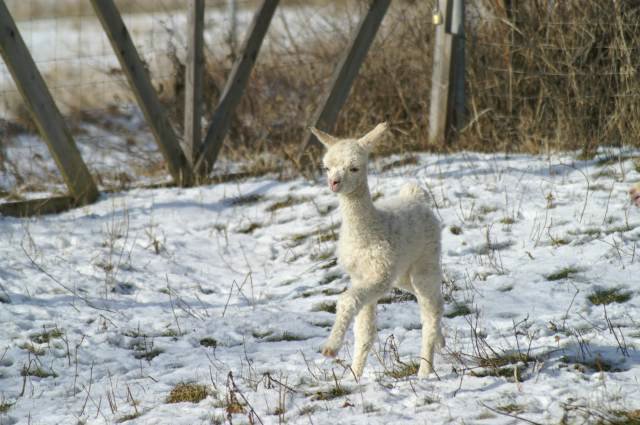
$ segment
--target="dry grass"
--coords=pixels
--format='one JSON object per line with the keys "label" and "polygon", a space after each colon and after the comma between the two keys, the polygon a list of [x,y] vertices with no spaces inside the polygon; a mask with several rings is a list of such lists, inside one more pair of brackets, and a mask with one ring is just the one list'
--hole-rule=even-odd
{"label": "dry grass", "polygon": [[208,394],[207,387],[204,385],[189,383],[179,383],[171,391],[166,400],[166,403],[176,403],[185,402],[198,403],[207,397]]}

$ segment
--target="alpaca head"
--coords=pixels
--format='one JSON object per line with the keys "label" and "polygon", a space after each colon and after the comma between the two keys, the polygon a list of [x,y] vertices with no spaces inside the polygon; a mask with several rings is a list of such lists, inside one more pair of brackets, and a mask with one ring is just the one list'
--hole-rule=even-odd
{"label": "alpaca head", "polygon": [[366,186],[368,157],[369,152],[383,133],[389,128],[386,122],[378,125],[372,130],[360,138],[339,139],[314,128],[310,130],[327,149],[326,153],[323,158],[323,166],[327,176],[329,188],[336,193],[349,194]]}

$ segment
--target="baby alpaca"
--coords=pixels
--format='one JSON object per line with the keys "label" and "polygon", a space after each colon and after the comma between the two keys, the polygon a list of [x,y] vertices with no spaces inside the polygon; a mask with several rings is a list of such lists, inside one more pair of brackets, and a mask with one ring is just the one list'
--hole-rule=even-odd
{"label": "baby alpaca", "polygon": [[640,183],[636,183],[629,191],[629,196],[630,194],[631,201],[635,206],[640,207]]}
{"label": "baby alpaca", "polygon": [[434,347],[445,345],[441,330],[441,319],[443,311],[443,300],[441,292],[442,275],[440,263],[440,223],[427,205],[427,197],[424,191],[414,184],[405,185],[394,198],[375,206],[371,198],[367,178],[368,154],[375,142],[388,128],[386,123],[381,123],[360,139],[339,139],[316,129],[310,130],[328,148],[323,161],[330,189],[338,195],[342,220],[337,254],[339,263],[348,273],[351,279],[351,286],[339,298],[336,311],[336,319],[328,339],[322,349],[322,355],[334,357],[342,345],[346,331],[355,317],[355,346],[352,369],[357,378],[361,376],[376,335],[376,306],[379,299],[393,286],[414,293],[419,303],[422,326],[421,358],[418,377],[427,377],[433,370]]}

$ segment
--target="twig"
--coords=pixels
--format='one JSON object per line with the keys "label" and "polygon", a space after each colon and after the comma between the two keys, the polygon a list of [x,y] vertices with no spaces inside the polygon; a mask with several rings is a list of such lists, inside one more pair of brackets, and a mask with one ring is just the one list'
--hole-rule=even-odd
{"label": "twig", "polygon": [[511,413],[501,411],[497,409],[490,407],[483,403],[478,403],[482,406],[494,413],[514,418],[520,421],[526,422],[535,425],[543,425],[542,423],[536,422]]}
{"label": "twig", "polygon": [[39,271],[44,274],[48,277],[55,283],[71,294],[85,302],[87,306],[88,306],[97,310],[106,311],[111,313],[115,313],[115,311],[102,307],[98,307],[85,297],[80,295],[74,290],[65,285],[52,275],[48,272],[36,262],[26,250],[23,244],[21,244],[21,248],[23,252],[29,260],[34,267]]}

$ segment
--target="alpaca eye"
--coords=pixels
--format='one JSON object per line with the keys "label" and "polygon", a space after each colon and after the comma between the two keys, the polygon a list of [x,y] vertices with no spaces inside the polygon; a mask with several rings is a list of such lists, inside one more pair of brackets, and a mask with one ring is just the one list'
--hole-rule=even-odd
{"label": "alpaca eye", "polygon": [[325,172],[329,172],[329,167],[323,167],[323,171]]}
{"label": "alpaca eye", "polygon": [[355,173],[356,172],[360,171],[358,170],[360,169],[356,167],[352,167],[351,169],[350,167],[350,171]]}

